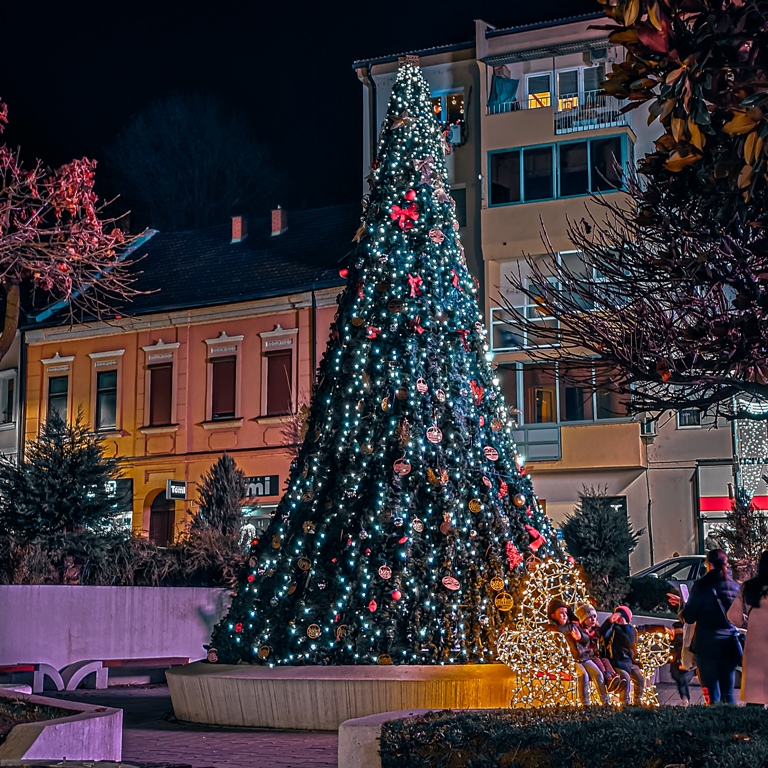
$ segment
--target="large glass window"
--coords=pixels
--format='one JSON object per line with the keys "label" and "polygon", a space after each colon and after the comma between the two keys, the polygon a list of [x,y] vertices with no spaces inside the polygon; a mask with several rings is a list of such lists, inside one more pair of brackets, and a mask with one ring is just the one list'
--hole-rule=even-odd
{"label": "large glass window", "polygon": [[171,425],[173,419],[172,415],[173,363],[164,363],[149,366],[150,378],[149,411],[149,426],[155,426]]}
{"label": "large glass window", "polygon": [[236,358],[234,355],[215,358],[211,360],[212,372],[211,382],[212,386],[212,420],[221,420],[234,419],[236,414]]}
{"label": "large glass window", "polygon": [[490,173],[491,177],[490,192],[490,204],[496,205],[521,201],[520,154],[519,149],[506,152],[498,152],[490,155]]}
{"label": "large glass window", "polygon": [[554,196],[553,154],[551,146],[541,147],[523,150],[523,198],[526,202],[531,201],[549,199]]}
{"label": "large glass window", "polygon": [[560,421],[566,422],[577,421],[592,421],[594,417],[592,399],[592,366],[588,363],[584,365],[564,364],[559,364],[560,380]]}
{"label": "large glass window", "polygon": [[69,376],[49,376],[48,383],[47,411],[49,417],[54,412],[58,413],[62,420],[67,421],[68,391]]}
{"label": "large glass window", "polygon": [[560,196],[584,195],[589,188],[588,141],[562,144],[558,147],[559,155]]}
{"label": "large glass window", "polygon": [[525,423],[530,424],[557,422],[556,387],[556,372],[554,364],[533,364],[523,366],[523,379],[525,400],[524,409]]}
{"label": "large glass window", "polygon": [[594,139],[589,142],[591,175],[590,190],[594,192],[616,189],[620,186],[620,177],[615,166],[623,164],[622,147],[622,141],[620,137],[612,137],[604,139]]}
{"label": "large glass window", "polygon": [[[601,389],[593,390],[595,372],[593,364],[586,360],[582,363],[510,363],[500,365],[497,371],[501,389],[508,407],[519,409],[522,416],[521,423],[528,425],[538,424],[591,422],[627,418],[626,408],[621,401],[621,396]],[[518,386],[522,379],[522,390]]]}
{"label": "large glass window", "polygon": [[117,403],[117,370],[110,370],[97,373],[96,410],[96,430],[112,430],[116,429]]}
{"label": "large glass window", "polygon": [[558,110],[575,109],[579,103],[579,69],[560,71],[557,73],[558,83]]}
{"label": "large glass window", "polygon": [[[491,152],[489,159],[490,185],[490,206],[550,199],[554,197],[568,197],[617,189],[622,185],[618,170],[628,162],[625,150],[625,139],[620,136],[554,144],[543,146]],[[631,148],[631,141],[626,143]]]}

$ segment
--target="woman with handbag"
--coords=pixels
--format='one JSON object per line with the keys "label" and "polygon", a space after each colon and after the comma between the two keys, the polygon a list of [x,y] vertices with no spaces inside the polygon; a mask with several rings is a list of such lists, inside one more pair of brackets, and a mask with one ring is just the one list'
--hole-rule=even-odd
{"label": "woman with handbag", "polygon": [[738,627],[747,629],[742,665],[741,700],[754,705],[768,705],[768,664],[765,659],[768,655],[768,549],[760,557],[756,576],[744,583],[740,592],[728,611],[728,619]]}
{"label": "woman with handbag", "polygon": [[733,703],[733,691],[735,670],[741,660],[741,648],[736,627],[727,619],[727,612],[739,594],[739,585],[731,577],[726,553],[716,548],[708,553],[706,561],[707,573],[693,584],[688,601],[681,607],[680,618],[688,624],[696,623],[694,647],[703,694],[706,704]]}

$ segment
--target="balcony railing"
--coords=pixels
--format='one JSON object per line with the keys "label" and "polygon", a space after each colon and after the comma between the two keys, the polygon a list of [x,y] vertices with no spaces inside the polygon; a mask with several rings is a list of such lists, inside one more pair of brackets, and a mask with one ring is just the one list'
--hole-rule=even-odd
{"label": "balcony railing", "polygon": [[[605,127],[625,126],[629,124],[627,115],[620,112],[622,104],[613,97],[592,92],[588,92],[584,94],[560,97],[554,113],[555,134],[560,134],[592,130]],[[551,106],[538,100],[531,103],[525,100],[491,104],[487,105],[487,115],[500,114],[524,110]]]}
{"label": "balcony railing", "polygon": [[559,134],[592,130],[597,128],[623,126],[628,125],[627,115],[620,112],[622,106],[618,100],[610,96],[594,93],[586,93],[582,96],[560,99],[560,109],[555,112],[555,132]]}
{"label": "balcony railing", "polygon": [[513,308],[530,321],[534,327],[523,325],[509,309],[502,307],[491,307],[491,350],[497,352],[523,350],[534,348],[542,348],[558,346],[553,340],[548,330],[546,336],[536,333],[535,326],[550,329],[559,329],[559,322],[554,317],[547,315],[539,305],[529,303]]}

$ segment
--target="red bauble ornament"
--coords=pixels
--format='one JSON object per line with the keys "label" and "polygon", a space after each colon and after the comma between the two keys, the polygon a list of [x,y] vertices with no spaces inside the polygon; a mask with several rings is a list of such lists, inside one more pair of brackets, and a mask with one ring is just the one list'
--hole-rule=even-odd
{"label": "red bauble ornament", "polygon": [[255,581],[255,575],[253,574],[249,574],[247,578],[247,580],[250,584],[251,583],[254,581]]}
{"label": "red bauble ornament", "polygon": [[394,590],[391,594],[393,600],[398,601],[402,598],[402,593],[398,590]]}
{"label": "red bauble ornament", "polygon": [[235,624],[235,632],[237,633],[241,633],[243,629],[243,624],[239,622]]}
{"label": "red bauble ornament", "polygon": [[371,600],[368,605],[368,610],[372,613],[376,611],[378,606],[375,600]]}
{"label": "red bauble ornament", "polygon": [[349,270],[347,268],[343,268],[339,270],[339,274],[341,278],[345,279],[347,278],[349,274]]}
{"label": "red bauble ornament", "polygon": [[408,537],[407,536],[403,536],[399,541],[398,543],[402,545],[403,544],[404,544],[408,541]]}
{"label": "red bauble ornament", "polygon": [[406,192],[404,196],[406,200],[411,201],[415,200],[417,196],[415,191],[411,189]]}

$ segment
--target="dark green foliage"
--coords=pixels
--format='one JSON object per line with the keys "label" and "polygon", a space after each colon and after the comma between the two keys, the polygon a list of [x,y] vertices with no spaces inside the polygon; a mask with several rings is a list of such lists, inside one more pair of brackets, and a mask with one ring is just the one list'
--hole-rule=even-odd
{"label": "dark green foliage", "polygon": [[199,492],[199,509],[193,517],[191,527],[193,531],[210,528],[229,536],[238,537],[242,523],[242,510],[241,503],[247,492],[247,484],[244,472],[236,466],[235,461],[225,452],[206,474],[201,477],[202,481]]}
{"label": "dark green foliage", "polygon": [[629,555],[634,550],[643,531],[635,532],[625,511],[614,509],[605,489],[584,487],[579,496],[579,501],[573,514],[567,517],[561,529],[568,549],[584,571],[588,589],[599,609],[610,610],[625,598],[628,589],[627,580],[629,573]]}
{"label": "dark green foliage", "polygon": [[449,767],[484,768],[597,768],[631,766],[635,768],[659,768],[677,766],[688,768],[758,768],[768,765],[768,712],[760,708],[715,707],[666,707],[656,710],[633,708],[618,711],[612,708],[533,710],[517,709],[476,713],[433,712],[424,716],[386,722],[382,727],[380,751],[382,768],[445,768]]}
{"label": "dark green foliage", "polygon": [[630,577],[628,581],[628,591],[625,599],[627,604],[635,613],[672,614],[666,594],[673,591],[668,582],[647,575],[647,577]]}
{"label": "dark green foliage", "polygon": [[76,530],[86,526],[97,526],[106,522],[114,513],[114,499],[109,496],[108,482],[120,476],[117,459],[106,457],[98,436],[90,432],[80,412],[73,424],[65,423],[55,411],[42,426],[38,438],[28,441],[24,460],[19,466],[12,458],[0,457],[0,533],[12,533],[25,540],[31,540],[51,534]]}

